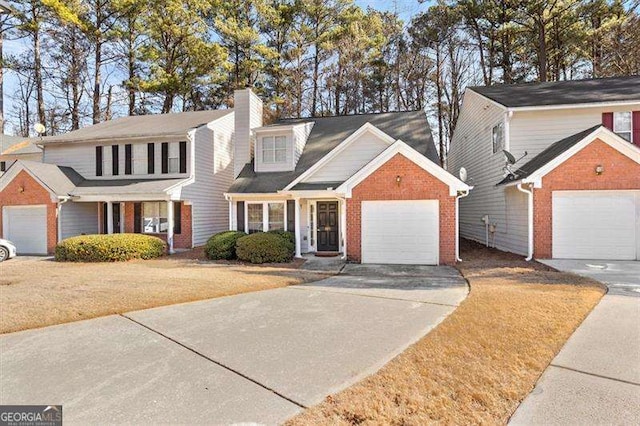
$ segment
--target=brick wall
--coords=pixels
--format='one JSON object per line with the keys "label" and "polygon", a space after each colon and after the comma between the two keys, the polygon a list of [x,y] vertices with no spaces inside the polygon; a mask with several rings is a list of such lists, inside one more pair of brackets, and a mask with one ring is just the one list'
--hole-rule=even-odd
{"label": "brick wall", "polygon": [[49,253],[53,253],[57,242],[57,214],[56,209],[57,203],[52,201],[50,193],[46,190],[24,170],[23,170],[10,182],[4,190],[0,192],[0,236],[2,236],[3,229],[2,220],[2,211],[4,206],[35,205],[47,205],[47,249]]}
{"label": "brick wall", "polygon": [[[600,140],[596,140],[583,149],[545,176],[542,180],[542,188],[534,190],[534,252],[535,258],[552,258],[552,191],[557,190],[611,190],[640,189],[640,165]],[[604,174],[597,176],[594,168],[601,164],[604,168]]]}
{"label": "brick wall", "polygon": [[[182,223],[181,224],[181,234],[174,234],[174,248],[191,248],[192,244],[192,211],[191,213],[192,206],[182,203],[181,210]],[[126,202],[124,209],[124,228],[126,233],[134,233],[134,202]],[[166,241],[166,234],[152,234],[154,235]]]}
{"label": "brick wall", "polygon": [[[402,155],[397,154],[353,189],[352,198],[347,200],[347,248],[349,260],[361,262],[361,201],[393,200],[422,200],[435,199],[439,200],[440,218],[440,251],[439,258],[441,264],[455,264],[455,197],[450,196],[448,186]],[[396,176],[401,176],[401,182],[399,186],[396,181]]]}

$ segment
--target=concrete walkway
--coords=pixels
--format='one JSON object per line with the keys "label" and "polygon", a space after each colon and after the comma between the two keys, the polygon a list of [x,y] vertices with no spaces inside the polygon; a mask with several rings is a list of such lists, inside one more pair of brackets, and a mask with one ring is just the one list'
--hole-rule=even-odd
{"label": "concrete walkway", "polygon": [[522,403],[511,419],[510,424],[580,425],[613,424],[640,424],[640,332],[640,262],[630,262],[552,260],[543,262],[554,268],[594,278],[608,285],[609,291],[571,337],[543,375],[532,392]]}
{"label": "concrete walkway", "polygon": [[345,267],[345,274],[315,283],[154,309],[0,336],[0,404],[62,404],[65,424],[167,423],[216,424],[251,422],[271,424],[280,423],[303,409],[371,374],[442,321],[467,295],[466,283],[453,268],[432,268],[378,267],[367,270]]}

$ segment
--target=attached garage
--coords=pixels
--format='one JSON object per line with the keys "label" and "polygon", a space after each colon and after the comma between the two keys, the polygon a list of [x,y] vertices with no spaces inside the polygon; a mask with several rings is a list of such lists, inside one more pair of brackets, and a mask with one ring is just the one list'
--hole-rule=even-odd
{"label": "attached garage", "polygon": [[10,240],[16,245],[18,254],[47,254],[47,205],[31,205],[29,206],[7,206],[3,207],[3,234],[4,238]]}
{"label": "attached garage", "polygon": [[552,202],[552,213],[553,257],[563,259],[640,260],[640,191],[610,191],[602,190],[600,191],[553,191]]}
{"label": "attached garage", "polygon": [[435,265],[439,264],[439,207],[438,200],[405,200],[401,201],[362,201],[362,263],[399,264],[412,264]]}

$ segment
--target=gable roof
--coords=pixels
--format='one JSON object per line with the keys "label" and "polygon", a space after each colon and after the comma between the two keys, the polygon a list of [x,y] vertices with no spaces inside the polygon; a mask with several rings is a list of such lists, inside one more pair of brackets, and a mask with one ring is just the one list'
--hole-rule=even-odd
{"label": "gable roof", "polygon": [[0,155],[26,154],[31,153],[38,153],[42,150],[34,144],[39,140],[36,138],[32,138],[12,135],[0,134]]}
{"label": "gable roof", "polygon": [[77,185],[71,192],[73,196],[104,195],[118,194],[141,195],[162,193],[179,184],[187,181],[189,179],[177,179],[124,179],[84,180]]}
{"label": "gable roof", "polygon": [[469,89],[504,106],[516,108],[522,107],[568,105],[591,103],[640,101],[640,76],[602,78],[539,83],[505,84],[469,87]]}
{"label": "gable roof", "polygon": [[60,135],[45,137],[41,140],[43,144],[77,142],[156,137],[171,137],[184,138],[189,130],[199,127],[223,117],[233,111],[231,108],[224,110],[194,111],[177,113],[131,116],[118,118],[100,123]]}
{"label": "gable roof", "polygon": [[56,166],[57,165],[31,161],[18,160],[12,165],[0,179],[0,189],[4,188],[20,171],[24,170],[29,174],[51,193],[57,196],[67,196],[78,184],[85,179],[73,169],[69,167]]}
{"label": "gable roof", "polygon": [[552,165],[557,162],[562,163],[564,157],[574,155],[573,151],[582,149],[585,145],[598,138],[611,145],[617,145],[626,151],[635,151],[636,161],[640,162],[640,149],[622,138],[600,124],[567,137],[554,143],[544,150],[518,169],[516,176],[507,176],[497,184],[500,185],[521,181],[530,181],[538,179],[556,166]]}
{"label": "gable roof", "polygon": [[253,163],[247,163],[228,191],[230,193],[273,193],[284,188],[325,156],[351,135],[367,123],[369,123],[396,140],[401,139],[414,149],[434,162],[438,162],[438,154],[432,138],[431,131],[425,113],[421,111],[399,112],[355,115],[281,120],[271,126],[297,124],[315,122],[302,154],[294,171],[280,172],[255,172]]}

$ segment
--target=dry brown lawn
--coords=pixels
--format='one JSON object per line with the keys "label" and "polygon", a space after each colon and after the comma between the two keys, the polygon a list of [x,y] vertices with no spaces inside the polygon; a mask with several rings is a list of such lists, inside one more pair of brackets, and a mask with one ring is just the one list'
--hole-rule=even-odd
{"label": "dry brown lawn", "polygon": [[458,309],[429,334],[367,379],[335,395],[291,420],[290,424],[505,424],[520,402],[533,388],[537,380],[568,338],[604,294],[603,287],[594,281],[555,271],[535,262],[527,263],[517,256],[486,249],[476,244],[464,243],[461,270],[470,283],[471,293]]}
{"label": "dry brown lawn", "polygon": [[41,259],[17,259],[0,263],[0,333],[4,333],[154,307],[287,286],[321,279],[327,276],[296,269],[299,263],[288,265],[248,266],[236,263],[220,263],[206,262],[199,259],[199,254],[186,253],[175,257],[144,261],[133,261],[121,263],[96,263],[92,264],[62,263]]}

